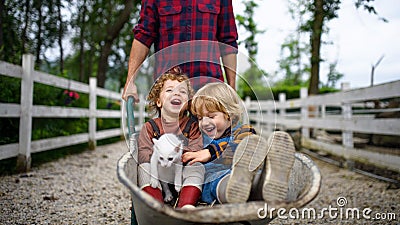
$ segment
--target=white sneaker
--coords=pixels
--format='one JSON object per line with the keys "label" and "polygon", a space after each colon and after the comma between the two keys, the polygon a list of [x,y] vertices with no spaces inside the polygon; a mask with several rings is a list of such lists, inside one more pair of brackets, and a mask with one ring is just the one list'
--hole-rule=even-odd
{"label": "white sneaker", "polygon": [[288,133],[280,131],[276,131],[268,139],[268,144],[270,149],[267,156],[265,164],[265,178],[262,190],[263,199],[268,202],[277,201],[282,201],[286,200],[288,189],[288,185],[290,173],[294,163],[295,146],[291,137]]}
{"label": "white sneaker", "polygon": [[226,199],[228,203],[242,203],[247,201],[249,197],[254,176],[259,168],[261,168],[262,165],[268,152],[267,141],[259,135],[251,135],[244,138],[239,144],[236,149],[233,157],[232,170],[229,180],[226,187]]}

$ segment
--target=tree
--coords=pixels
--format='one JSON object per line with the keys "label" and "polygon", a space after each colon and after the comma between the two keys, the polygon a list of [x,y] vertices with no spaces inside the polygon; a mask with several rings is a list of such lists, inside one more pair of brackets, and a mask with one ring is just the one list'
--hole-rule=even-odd
{"label": "tree", "polygon": [[284,74],[284,83],[287,85],[299,85],[303,84],[303,75],[309,73],[310,69],[309,65],[301,59],[308,56],[309,50],[309,45],[302,43],[299,37],[295,37],[294,35],[290,35],[281,46],[281,58],[279,61],[278,59],[280,71]]}
{"label": "tree", "polygon": [[22,33],[22,29],[21,23],[23,16],[24,12],[23,7],[25,2],[19,1],[2,1],[0,3],[1,7],[0,8],[0,40],[1,38],[0,47],[0,60],[1,60],[17,64],[21,64],[24,37]]}
{"label": "tree", "polygon": [[288,7],[290,15],[293,20],[298,21],[296,30],[287,37],[284,42],[281,46],[281,58],[282,59],[278,60],[280,70],[285,76],[284,80],[279,83],[286,85],[300,85],[304,83],[303,78],[304,74],[309,74],[310,68],[309,64],[305,62],[304,58],[309,58],[310,52],[310,45],[305,40],[305,32],[302,32],[303,21],[308,20],[306,18],[308,10],[306,6],[308,1],[304,0],[288,0],[289,6]]}
{"label": "tree", "polygon": [[244,28],[248,31],[248,36],[239,42],[239,44],[244,43],[247,50],[249,56],[248,61],[250,64],[250,68],[243,73],[239,78],[238,83],[238,93],[242,98],[246,96],[250,96],[254,99],[265,99],[267,98],[265,90],[266,83],[263,79],[263,77],[266,73],[258,68],[255,59],[257,54],[258,48],[258,44],[255,40],[256,35],[264,32],[263,30],[259,30],[254,20],[254,11],[258,4],[253,0],[248,1],[243,1],[245,6],[245,10],[243,15],[237,15],[236,18],[238,25]]}
{"label": "tree", "polygon": [[57,16],[56,9],[58,0],[50,0],[46,1],[38,0],[27,0],[23,1],[2,1],[1,18],[1,30],[3,41],[1,44],[1,59],[12,63],[21,64],[22,54],[29,53],[35,54],[36,58],[35,63],[37,67],[42,65],[42,60],[46,60],[44,56],[44,50],[55,47],[59,33],[57,26]]}
{"label": "tree", "polygon": [[[313,14],[311,19],[306,23],[308,24],[305,28],[310,30],[311,34],[310,42],[311,44],[311,70],[310,81],[308,91],[310,95],[319,94],[319,69],[321,58],[320,54],[321,44],[321,39],[324,29],[327,27],[326,22],[339,16],[337,13],[340,8],[341,0],[315,0],[309,3],[309,9]],[[370,13],[377,15],[377,13],[373,6],[371,5],[374,0],[356,0],[355,3],[356,9],[361,7],[366,10]],[[386,18],[379,17],[380,20],[387,22]]]}
{"label": "tree", "polygon": [[130,17],[134,4],[133,0],[125,0],[123,9],[116,12],[117,17],[113,18],[113,7],[107,7],[110,11],[105,13],[111,17],[107,18],[108,22],[105,27],[105,35],[104,39],[100,43],[101,49],[99,61],[98,66],[97,78],[98,86],[103,87],[105,83],[106,77],[106,73],[108,66],[108,59],[112,49],[111,49],[114,41],[118,36],[123,27],[130,18]]}
{"label": "tree", "polygon": [[[4,0],[0,2],[0,59],[11,63],[20,64],[23,54],[30,53],[36,55],[35,66],[45,72],[58,73],[62,76],[86,82],[90,76],[97,76],[99,86],[104,86],[108,78],[118,80],[123,86],[126,73],[131,44],[133,40],[132,28],[139,17],[140,0],[88,0],[78,1],[56,0],[24,0],[20,1]],[[257,30],[253,17],[253,9],[258,5],[253,1],[243,1],[246,5],[246,14],[238,17],[243,27],[250,32],[244,41],[250,57],[254,59],[257,52],[257,44],[254,36],[262,31]],[[66,40],[70,42],[68,49],[65,45]],[[50,48],[52,55],[48,54]]]}
{"label": "tree", "polygon": [[133,39],[132,30],[132,24],[134,24],[139,10],[140,1],[120,0],[104,1],[85,0],[83,1],[77,1],[75,6],[78,10],[72,16],[72,28],[76,31],[72,39],[72,43],[76,50],[73,54],[79,55],[69,58],[75,62],[69,62],[75,66],[70,69],[72,74],[79,74],[79,81],[87,82],[89,76],[96,76],[98,79],[98,86],[105,87],[106,79],[110,78],[119,81],[121,77],[126,76],[127,56],[129,52],[128,48],[131,44]]}
{"label": "tree", "polygon": [[337,61],[335,62],[330,64],[329,66],[329,70],[327,82],[324,86],[330,88],[335,88],[338,81],[342,78],[343,78],[344,74],[341,73],[336,70],[337,62]]}
{"label": "tree", "polygon": [[314,1],[310,8],[313,13],[313,18],[309,22],[309,26],[311,30],[311,35],[310,39],[311,45],[311,72],[309,86],[308,91],[309,95],[314,95],[319,93],[319,75],[321,58],[320,54],[321,44],[321,39],[323,32],[324,27],[324,23],[326,20],[330,20],[337,17],[337,12],[340,8],[340,0],[314,0]]}
{"label": "tree", "polygon": [[[85,31],[86,26],[87,8],[87,0],[84,0],[81,5],[78,6],[77,26],[79,34],[79,75],[78,80],[82,82],[86,81],[85,80]],[[87,79],[89,77],[87,76],[86,76]],[[90,74],[92,73],[87,73]]]}
{"label": "tree", "polygon": [[56,5],[57,5],[57,9],[58,33],[58,43],[60,51],[60,73],[63,73],[64,69],[64,52],[63,43],[62,43],[65,33],[64,25],[63,21],[62,12],[63,5],[61,1],[62,0],[57,0]]}
{"label": "tree", "polygon": [[251,1],[244,1],[245,9],[244,14],[242,15],[237,15],[236,18],[238,25],[243,27],[244,28],[248,31],[248,35],[243,41],[239,41],[239,44],[244,43],[249,55],[249,63],[250,63],[252,67],[253,65],[256,61],[255,62],[255,57],[257,54],[258,49],[258,45],[256,41],[255,42],[255,37],[256,35],[264,32],[263,30],[258,30],[255,21],[253,20],[254,14],[254,9],[259,6],[258,5],[254,0],[249,0]]}

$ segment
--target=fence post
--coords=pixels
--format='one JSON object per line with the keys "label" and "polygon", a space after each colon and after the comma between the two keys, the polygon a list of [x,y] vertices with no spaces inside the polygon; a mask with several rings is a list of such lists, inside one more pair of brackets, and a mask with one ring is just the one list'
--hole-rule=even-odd
{"label": "fence post", "polygon": [[[307,88],[302,87],[300,91],[300,98],[302,99],[301,104],[302,104],[301,109],[301,116],[303,121],[308,120],[309,115],[308,106],[306,100],[308,96],[308,92]],[[310,137],[309,127],[304,127],[303,123],[302,126],[301,132],[303,137],[308,138]]]}
{"label": "fence post", "polygon": [[[286,102],[286,94],[284,93],[279,93],[279,102],[281,106]],[[282,106],[279,110],[279,112],[280,116],[285,117],[286,113],[286,109],[283,107]]]}
{"label": "fence post", "polygon": [[[269,135],[274,131],[276,127],[277,121],[276,115],[274,115],[275,107],[266,107],[267,113],[267,117],[266,121],[268,121],[272,119],[270,118],[274,118],[273,122],[267,122],[267,135]],[[275,106],[274,101],[273,103],[273,99],[272,101],[268,101],[267,105],[271,105]]]}
{"label": "fence post", "polygon": [[251,103],[251,98],[248,96],[245,97],[244,105],[243,122],[243,124],[250,124],[250,120],[249,115],[250,111],[249,110]]}
{"label": "fence post", "polygon": [[22,66],[23,72],[21,82],[21,94],[20,105],[21,109],[19,129],[19,153],[17,159],[17,171],[22,172],[28,172],[31,167],[31,147],[32,125],[32,118],[33,96],[33,86],[34,56],[30,54],[24,54],[22,60]]}
{"label": "fence post", "polygon": [[256,110],[256,119],[257,117],[256,125],[257,129],[260,130],[260,133],[262,129],[261,128],[261,121],[263,117],[262,116],[262,109],[260,105],[259,105]]}
{"label": "fence post", "polygon": [[[348,130],[343,130],[342,133],[342,142],[343,146],[352,148],[354,147],[353,140],[353,132]],[[351,120],[352,116],[352,107],[351,103],[343,102],[342,105],[342,115],[344,120]],[[350,89],[350,84],[348,83],[342,83],[341,86],[342,91],[345,91]]]}
{"label": "fence post", "polygon": [[323,104],[321,106],[321,118],[324,118],[322,119],[326,118],[326,106],[327,105]]}
{"label": "fence post", "polygon": [[89,144],[89,148],[90,150],[94,150],[95,149],[97,144],[96,141],[96,125],[97,121],[96,120],[97,100],[96,87],[97,89],[97,79],[94,77],[90,77],[89,82],[89,141],[88,139]]}
{"label": "fence post", "polygon": [[[286,109],[284,108],[284,104],[286,101],[286,94],[284,93],[279,93],[279,112],[280,120],[284,121],[286,118],[285,119],[286,113]],[[286,130],[283,124],[281,124],[280,127],[281,130]]]}

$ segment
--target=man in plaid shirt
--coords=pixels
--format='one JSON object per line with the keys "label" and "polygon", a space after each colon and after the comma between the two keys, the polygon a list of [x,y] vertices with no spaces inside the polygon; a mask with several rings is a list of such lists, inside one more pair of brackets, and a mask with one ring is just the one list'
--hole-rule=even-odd
{"label": "man in plaid shirt", "polygon": [[149,52],[149,48],[154,44],[155,50],[155,79],[161,74],[174,66],[179,65],[183,71],[190,77],[196,89],[200,87],[206,83],[218,80],[224,82],[224,78],[220,63],[221,56],[227,83],[235,89],[236,69],[237,61],[236,57],[237,53],[237,40],[238,36],[233,11],[232,0],[219,0],[215,1],[211,0],[171,0],[167,1],[159,0],[143,0],[140,13],[140,19],[134,29],[135,38],[132,45],[128,67],[128,73],[123,95],[124,100],[131,94],[138,103],[137,89],[135,83],[136,74],[140,66],[146,58]]}

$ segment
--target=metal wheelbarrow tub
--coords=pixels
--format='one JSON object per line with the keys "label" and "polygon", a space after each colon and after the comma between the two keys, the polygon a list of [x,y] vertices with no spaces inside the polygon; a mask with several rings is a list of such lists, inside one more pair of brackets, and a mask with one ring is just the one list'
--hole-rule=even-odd
{"label": "metal wheelbarrow tub", "polygon": [[139,135],[135,132],[130,139],[130,151],[123,155],[118,162],[117,174],[119,179],[131,192],[133,205],[132,210],[132,224],[138,224],[142,225],[153,224],[161,224],[165,225],[176,224],[184,225],[189,224],[267,224],[275,218],[277,210],[271,212],[269,209],[276,209],[285,208],[287,213],[290,209],[303,207],[317,196],[320,188],[321,176],[318,168],[311,159],[301,153],[295,153],[295,162],[290,177],[288,202],[278,202],[267,204],[263,201],[253,201],[237,204],[217,204],[211,207],[198,207],[189,210],[175,209],[169,206],[160,203],[144,192],[137,186],[137,145],[136,139]]}
{"label": "metal wheelbarrow tub", "polygon": [[288,202],[273,202],[268,205],[263,201],[253,201],[237,204],[218,204],[211,207],[198,207],[190,210],[174,209],[167,205],[162,204],[140,189],[137,185],[137,171],[138,167],[137,144],[138,133],[135,132],[134,120],[133,97],[129,97],[126,105],[127,113],[127,122],[129,142],[129,152],[125,153],[118,162],[117,173],[119,180],[130,190],[132,198],[132,212],[131,225],[138,225],[136,224],[144,225],[157,224],[170,225],[177,224],[181,225],[198,224],[266,224],[273,220],[276,216],[277,210],[271,211],[269,209],[278,209],[285,208],[287,213],[290,209],[303,207],[317,196],[320,188],[321,176],[318,168],[310,158],[300,153],[295,153],[295,161],[290,175],[290,179],[288,195]]}

